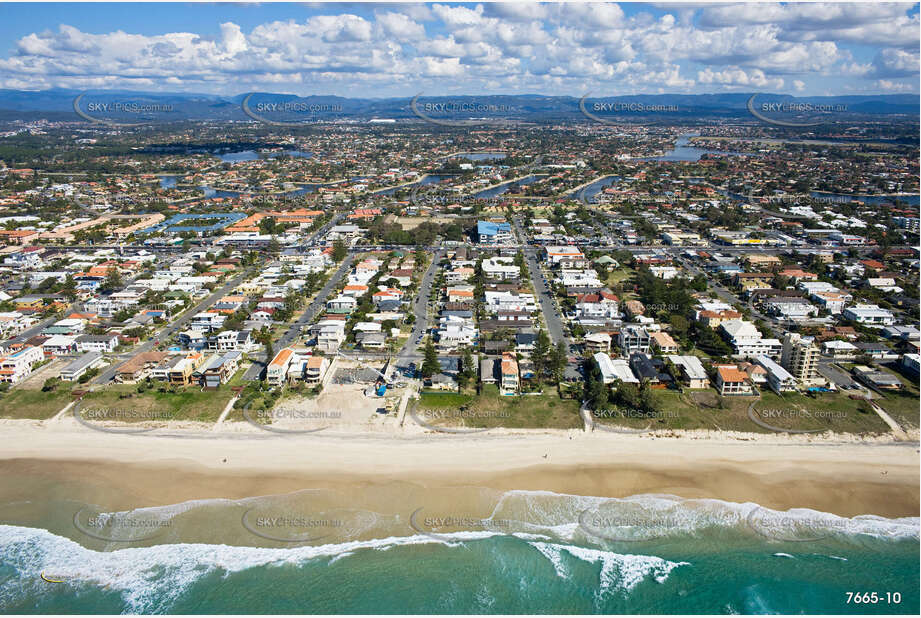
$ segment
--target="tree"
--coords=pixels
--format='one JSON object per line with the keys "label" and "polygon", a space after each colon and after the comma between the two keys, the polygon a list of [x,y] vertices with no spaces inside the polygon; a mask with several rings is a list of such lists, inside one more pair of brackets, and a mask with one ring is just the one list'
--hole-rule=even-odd
{"label": "tree", "polygon": [[339,262],[346,258],[347,252],[347,248],[344,242],[341,238],[337,238],[334,243],[333,248],[332,257],[334,262]]}
{"label": "tree", "polygon": [[101,288],[106,291],[111,291],[120,288],[122,285],[122,278],[117,268],[113,265],[108,268],[106,277],[103,282]]}
{"label": "tree", "polygon": [[543,378],[550,352],[550,339],[546,332],[541,328],[538,333],[534,348],[530,356],[535,368],[535,374],[539,383]]}
{"label": "tree", "polygon": [[264,345],[266,357],[266,367],[274,357],[274,352],[271,331],[266,327],[262,327],[256,334],[255,340],[263,345]]}
{"label": "tree", "polygon": [[61,293],[70,300],[74,300],[76,297],[76,283],[71,273],[68,273],[61,287]]}
{"label": "tree", "polygon": [[668,320],[673,332],[680,337],[686,336],[689,328],[689,321],[683,316],[676,313],[671,313]]}
{"label": "tree", "polygon": [[553,381],[558,387],[563,380],[564,372],[568,361],[566,345],[561,340],[552,352],[549,363]]}
{"label": "tree", "polygon": [[458,382],[461,387],[466,387],[470,380],[476,378],[476,369],[472,355],[470,351],[469,347],[465,347],[461,361],[461,365],[458,377]]}
{"label": "tree", "polygon": [[430,338],[426,344],[424,355],[424,360],[421,369],[422,378],[428,378],[442,371],[434,345]]}
{"label": "tree", "polygon": [[589,407],[593,410],[599,410],[604,408],[608,402],[608,386],[604,384],[599,366],[594,359],[589,359],[583,365],[584,373],[586,377],[585,382],[585,393],[584,398]]}

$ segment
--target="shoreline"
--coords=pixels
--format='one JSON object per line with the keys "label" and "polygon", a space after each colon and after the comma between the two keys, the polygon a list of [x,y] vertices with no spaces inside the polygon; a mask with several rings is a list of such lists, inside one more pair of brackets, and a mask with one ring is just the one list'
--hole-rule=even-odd
{"label": "shoreline", "polygon": [[771,509],[809,508],[842,516],[870,515],[901,517],[919,515],[918,443],[883,441],[845,442],[785,440],[772,435],[763,440],[677,439],[619,434],[584,434],[581,430],[539,433],[468,434],[463,437],[420,433],[401,438],[385,433],[271,435],[266,432],[183,432],[118,435],[65,425],[47,427],[27,422],[0,423],[0,439],[5,445],[0,465],[7,478],[16,478],[17,471],[30,470],[45,478],[70,481],[57,484],[68,491],[80,479],[95,479],[112,490],[112,495],[134,507],[168,504],[206,498],[240,498],[292,492],[315,487],[382,486],[395,481],[416,484],[434,492],[449,494],[458,488],[476,486],[500,491],[523,490],[618,498],[641,494],[669,494],[687,498],[708,498],[732,502],[752,502]]}

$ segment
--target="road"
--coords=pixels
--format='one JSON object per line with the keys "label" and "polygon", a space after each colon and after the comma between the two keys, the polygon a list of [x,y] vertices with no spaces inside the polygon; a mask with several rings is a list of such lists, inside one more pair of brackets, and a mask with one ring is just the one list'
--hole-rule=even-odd
{"label": "road", "polygon": [[[558,308],[554,300],[552,292],[544,280],[536,255],[536,249],[530,245],[524,245],[523,250],[535,294],[544,316],[550,338],[554,345],[566,341],[564,328]],[[517,234],[521,240],[527,237],[521,228],[519,220],[515,217],[514,222]]]}
{"label": "road", "polygon": [[[9,343],[22,343],[32,337],[40,334],[47,327],[61,319],[61,315],[55,314],[54,316],[44,319],[10,339]],[[62,313],[65,316],[72,312],[74,306],[70,305],[67,310]]]}
{"label": "road", "polygon": [[180,330],[198,313],[209,307],[254,273],[255,269],[249,269],[227,281],[223,286],[199,302],[193,307],[185,311],[180,318],[167,324],[163,329],[145,342],[130,352],[116,357],[123,360],[118,363],[114,363],[105,369],[93,380],[93,384],[105,384],[113,379],[119,367],[130,358],[144,352],[150,351],[156,344],[158,340],[166,341],[174,334]]}
{"label": "road", "polygon": [[[351,269],[352,264],[356,256],[353,254],[346,257],[335,272],[315,296],[313,301],[306,308],[300,316],[277,341],[273,342],[273,348],[276,352],[286,347],[299,338],[303,326],[312,322],[320,311],[325,307],[325,303],[332,291],[336,289],[339,283]],[[266,359],[264,353],[252,356],[252,364],[242,378],[250,381],[259,380],[269,359]]]}
{"label": "road", "polygon": [[432,256],[432,260],[422,277],[416,297],[411,304],[410,309],[415,318],[409,337],[397,355],[394,364],[398,367],[406,367],[412,360],[421,357],[416,352],[417,345],[416,341],[422,337],[428,330],[428,313],[427,309],[431,294],[436,271],[439,267],[438,264],[444,255],[444,250],[437,250]]}

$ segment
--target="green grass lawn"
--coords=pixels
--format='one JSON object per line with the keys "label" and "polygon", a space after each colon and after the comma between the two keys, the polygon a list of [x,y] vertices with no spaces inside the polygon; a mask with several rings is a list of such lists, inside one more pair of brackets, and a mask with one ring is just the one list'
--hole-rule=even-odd
{"label": "green grass lawn", "polygon": [[899,392],[886,393],[882,398],[876,399],[876,403],[882,408],[898,423],[905,429],[919,429],[919,389],[907,380],[904,375],[899,375],[905,387]]}
{"label": "green grass lawn", "polygon": [[[416,413],[427,422],[449,426],[462,426],[474,428],[544,428],[565,429],[582,427],[578,400],[561,400],[553,387],[546,386],[543,394],[520,396],[501,396],[496,385],[484,385],[481,394],[423,392],[419,401],[414,403]],[[426,410],[441,412],[445,415],[435,419],[424,416]],[[450,411],[458,411],[453,416]]]}
{"label": "green grass lawn", "polygon": [[52,417],[74,399],[70,392],[79,385],[61,384],[54,391],[44,392],[39,389],[27,389],[17,388],[0,395],[0,417],[14,419],[47,419]]}
{"label": "green grass lawn", "polygon": [[630,268],[619,268],[608,273],[607,282],[610,286],[619,283],[626,282],[631,279],[634,273],[634,270]]}
{"label": "green grass lawn", "polygon": [[[137,393],[137,385],[129,384],[118,384],[108,385],[83,397],[82,410],[104,409],[121,410],[137,413],[137,417],[121,419],[128,421],[162,420],[166,421],[177,420],[208,422],[216,422],[227,403],[233,394],[227,384],[214,391],[202,391],[198,385],[179,389],[171,393],[166,386],[156,383],[153,387],[142,393]],[[164,388],[166,392],[160,392],[160,388]]]}
{"label": "green grass lawn", "polygon": [[761,433],[772,433],[772,430],[756,424],[748,415],[749,406],[756,400],[753,410],[760,420],[779,429],[804,430],[829,430],[835,432],[877,434],[889,432],[888,426],[863,402],[850,399],[843,393],[823,393],[814,397],[798,394],[786,394],[782,397],[770,391],[764,391],[760,398],[746,397],[720,397],[714,389],[694,391],[687,390],[682,393],[672,390],[655,390],[655,398],[659,405],[659,413],[650,417],[636,411],[619,409],[612,405],[605,411],[595,413],[596,422],[614,426],[641,429],[703,429]]}
{"label": "green grass lawn", "polygon": [[889,432],[889,428],[875,412],[864,402],[857,399],[850,399],[846,393],[819,393],[814,397],[801,394],[786,394],[782,397],[772,392],[766,392],[755,408],[757,415],[763,422],[785,429],[810,430],[830,430],[836,432],[864,434],[881,434]]}

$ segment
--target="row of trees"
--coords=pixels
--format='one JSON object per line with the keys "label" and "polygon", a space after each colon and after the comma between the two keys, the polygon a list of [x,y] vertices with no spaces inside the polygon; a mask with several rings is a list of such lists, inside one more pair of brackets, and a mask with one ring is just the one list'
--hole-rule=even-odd
{"label": "row of trees", "polygon": [[612,405],[627,410],[632,414],[640,414],[651,418],[656,416],[660,411],[660,404],[656,401],[653,391],[645,380],[638,386],[624,382],[620,382],[612,389],[603,382],[601,371],[596,361],[592,357],[583,362],[583,367],[585,378],[583,398],[591,410],[600,410]]}
{"label": "row of trees", "polygon": [[[538,334],[534,349],[531,353],[530,359],[534,366],[535,380],[537,384],[548,382],[558,387],[562,381],[567,363],[566,345],[561,341],[557,346],[553,346],[547,333],[542,328]],[[477,364],[469,347],[464,350],[459,364],[458,383],[462,388],[468,385],[470,381],[476,379],[478,372]],[[431,338],[425,345],[423,361],[420,372],[424,378],[428,378],[442,371],[437,352]]]}

